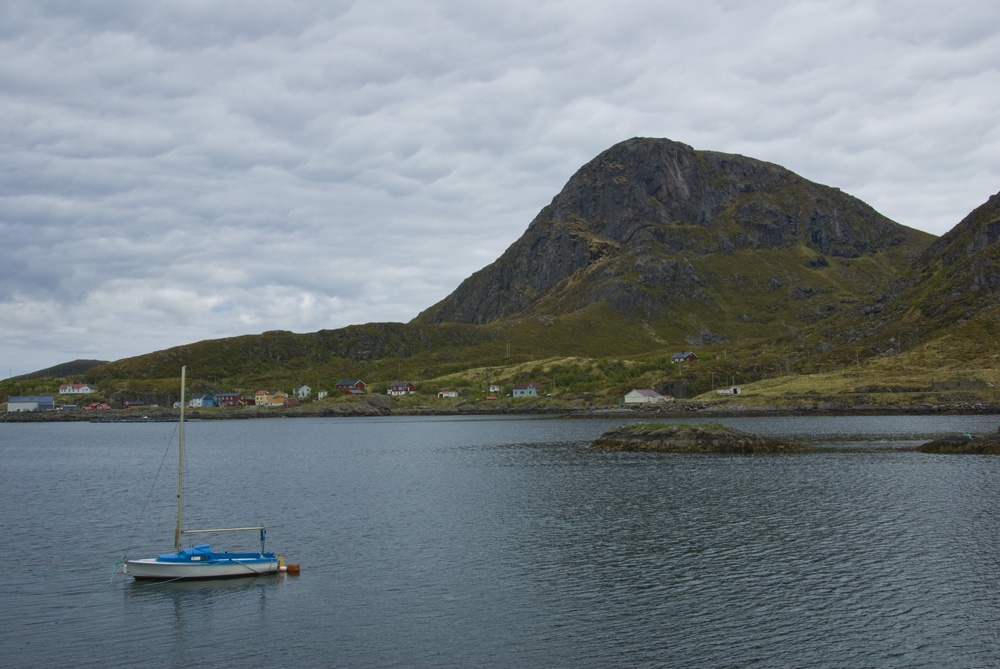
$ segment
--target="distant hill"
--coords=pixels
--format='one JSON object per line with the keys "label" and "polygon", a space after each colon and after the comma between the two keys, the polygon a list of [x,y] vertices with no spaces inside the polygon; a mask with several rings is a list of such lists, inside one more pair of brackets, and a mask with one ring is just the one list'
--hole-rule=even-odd
{"label": "distant hill", "polygon": [[93,368],[102,365],[107,364],[108,361],[93,360],[75,360],[70,362],[64,363],[45,369],[11,378],[12,381],[20,381],[53,377],[59,378],[70,376],[81,375]]}
{"label": "distant hill", "polygon": [[489,324],[503,319],[566,316],[602,304],[632,321],[651,325],[662,338],[696,345],[778,334],[826,319],[900,276],[935,237],[895,223],[861,201],[834,188],[813,183],[781,167],[742,156],[703,151],[670,140],[635,138],[613,146],[582,167],[531,223],[525,233],[497,261],[469,277],[450,296],[418,315],[413,324],[454,323]]}
{"label": "distant hill", "polygon": [[[187,364],[192,391],[288,387],[305,382],[318,389],[340,378],[362,378],[372,384],[445,378],[449,387],[476,387],[496,378],[548,378],[563,388],[620,390],[635,383],[689,385],[696,393],[712,388],[718,379],[757,380],[825,372],[848,392],[873,381],[856,381],[866,361],[896,365],[894,387],[927,387],[926,380],[1000,382],[1000,356],[991,349],[1000,327],[1000,196],[993,196],[940,239],[889,220],[863,202],[834,188],[814,183],[779,166],[741,156],[699,150],[666,139],[639,139],[618,143],[582,167],[498,260],[467,278],[452,294],[408,323],[377,323],[306,334],[279,331],[194,343],[94,367],[83,378],[124,396],[152,396],[174,387],[180,364]],[[700,364],[682,370],[669,364],[670,352],[698,347]]]}

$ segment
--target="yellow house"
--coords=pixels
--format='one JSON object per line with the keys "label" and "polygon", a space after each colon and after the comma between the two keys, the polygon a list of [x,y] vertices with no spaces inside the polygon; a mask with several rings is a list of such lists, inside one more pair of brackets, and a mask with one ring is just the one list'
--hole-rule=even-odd
{"label": "yellow house", "polygon": [[258,390],[255,394],[254,398],[255,402],[255,406],[271,407],[278,406],[280,407],[287,406],[288,399],[288,395],[281,391]]}

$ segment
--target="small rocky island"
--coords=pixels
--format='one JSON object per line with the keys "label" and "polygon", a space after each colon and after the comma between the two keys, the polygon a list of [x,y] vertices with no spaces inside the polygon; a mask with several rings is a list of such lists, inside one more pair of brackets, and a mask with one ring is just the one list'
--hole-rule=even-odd
{"label": "small rocky island", "polygon": [[612,451],[659,452],[682,453],[720,453],[735,454],[784,453],[804,451],[806,446],[769,439],[762,436],[727,427],[718,423],[684,424],[640,423],[616,427],[606,431],[591,444],[591,448]]}
{"label": "small rocky island", "polygon": [[966,434],[946,437],[930,441],[920,446],[918,450],[923,453],[946,454],[1000,454],[1000,434],[993,434],[979,435]]}

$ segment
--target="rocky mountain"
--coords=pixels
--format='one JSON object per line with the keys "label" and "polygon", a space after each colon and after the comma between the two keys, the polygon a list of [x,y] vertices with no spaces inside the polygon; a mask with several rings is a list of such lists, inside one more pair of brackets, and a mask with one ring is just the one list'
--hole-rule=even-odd
{"label": "rocky mountain", "polygon": [[971,213],[954,228],[932,244],[916,263],[918,272],[909,296],[910,300],[918,302],[921,314],[929,319],[950,315],[953,319],[968,318],[1000,303],[1000,242],[1000,192]]}
{"label": "rocky mountain", "polygon": [[972,212],[950,231],[935,241],[913,261],[911,269],[905,273],[889,288],[859,303],[843,318],[834,320],[836,334],[843,340],[860,341],[871,339],[917,342],[928,340],[945,331],[983,315],[989,316],[1000,304],[1000,192]]}
{"label": "rocky mountain", "polygon": [[831,316],[906,270],[910,259],[930,246],[933,236],[892,222],[858,199],[833,188],[813,183],[782,167],[746,157],[694,149],[666,139],[634,138],[613,146],[582,167],[531,223],[525,233],[497,261],[468,278],[448,297],[419,315],[413,322],[486,324],[502,319],[559,316],[579,312],[600,304],[632,320],[643,320],[668,336],[699,344],[739,337],[763,336]]}
{"label": "rocky mountain", "polygon": [[[976,323],[962,341],[989,342],[1000,306],[1000,193],[939,239],[893,222],[859,200],[834,188],[814,183],[780,166],[741,156],[698,150],[670,140],[636,138],[617,144],[584,165],[498,260],[468,278],[452,294],[408,323],[377,323],[306,334],[276,332],[195,343],[87,369],[84,380],[106,385],[119,381],[121,393],[154,393],[186,363],[207,385],[243,388],[330,378],[433,379],[471,369],[496,368],[550,358],[567,360],[559,382],[568,387],[620,376],[624,367],[612,362],[595,370],[575,361],[626,358],[651,352],[725,342],[716,375],[740,374],[745,383],[778,370],[820,371],[911,349],[972,318]],[[983,354],[958,341],[938,348],[963,352],[968,360]]]}

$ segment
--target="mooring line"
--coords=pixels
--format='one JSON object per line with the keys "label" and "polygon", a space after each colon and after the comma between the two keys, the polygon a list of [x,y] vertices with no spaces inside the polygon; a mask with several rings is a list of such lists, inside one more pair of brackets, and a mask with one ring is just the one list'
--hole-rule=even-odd
{"label": "mooring line", "polygon": [[90,596],[87,601],[72,609],[55,622],[56,626],[64,620],[72,614],[88,605],[95,597],[103,592],[112,585],[114,578],[123,562],[120,560],[114,563],[111,576],[107,584]]}

